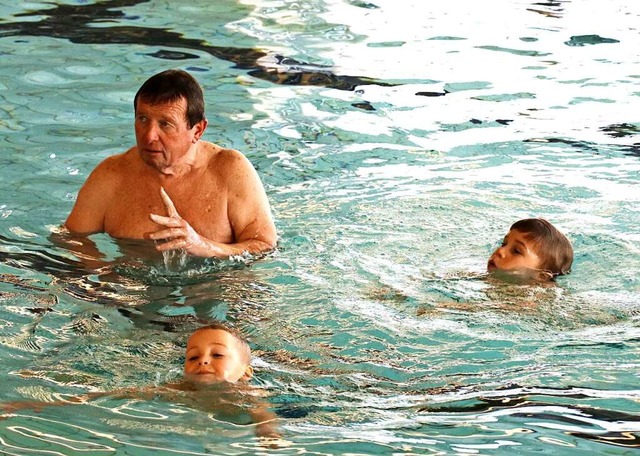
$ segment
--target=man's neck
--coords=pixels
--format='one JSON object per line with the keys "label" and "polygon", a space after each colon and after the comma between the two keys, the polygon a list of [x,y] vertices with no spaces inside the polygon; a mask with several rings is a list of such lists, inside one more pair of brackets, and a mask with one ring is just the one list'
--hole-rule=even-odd
{"label": "man's neck", "polygon": [[201,154],[199,153],[200,149],[200,140],[194,144],[192,146],[186,154],[177,162],[158,170],[161,180],[171,180],[183,177],[191,173],[200,167],[203,160]]}

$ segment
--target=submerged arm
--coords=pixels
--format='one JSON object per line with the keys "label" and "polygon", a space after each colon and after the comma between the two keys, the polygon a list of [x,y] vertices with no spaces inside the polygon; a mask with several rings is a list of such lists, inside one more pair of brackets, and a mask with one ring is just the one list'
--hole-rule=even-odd
{"label": "submerged arm", "polygon": [[49,237],[50,241],[56,246],[73,253],[85,269],[96,270],[102,268],[110,263],[104,261],[105,255],[100,251],[95,243],[89,237],[81,235],[75,235],[63,227],[51,233]]}

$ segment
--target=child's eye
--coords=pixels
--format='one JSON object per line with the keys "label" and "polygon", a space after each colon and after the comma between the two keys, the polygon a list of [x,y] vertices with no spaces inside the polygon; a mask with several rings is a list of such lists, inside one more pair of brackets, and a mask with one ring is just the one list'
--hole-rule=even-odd
{"label": "child's eye", "polygon": [[215,358],[222,358],[223,356],[223,355],[219,353],[212,354],[212,357]]}
{"label": "child's eye", "polygon": [[191,361],[195,361],[199,358],[196,356],[191,356],[193,357],[189,357],[188,360]]}
{"label": "child's eye", "polygon": [[522,252],[518,249],[514,249],[514,254],[518,255],[522,255]]}

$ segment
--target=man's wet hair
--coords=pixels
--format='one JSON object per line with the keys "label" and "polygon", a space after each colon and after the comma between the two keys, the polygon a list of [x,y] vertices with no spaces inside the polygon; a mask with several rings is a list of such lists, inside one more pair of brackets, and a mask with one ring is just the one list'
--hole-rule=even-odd
{"label": "man's wet hair", "polygon": [[540,258],[541,262],[540,268],[550,273],[554,276],[569,274],[570,273],[573,260],[573,249],[571,244],[567,237],[554,227],[551,223],[544,219],[538,218],[531,218],[517,221],[512,225],[510,229],[521,233],[535,245],[536,253]]}
{"label": "man's wet hair", "polygon": [[185,71],[177,69],[170,69],[157,74],[145,81],[136,94],[134,98],[134,113],[137,109],[138,99],[152,105],[170,103],[176,102],[183,98],[186,100],[187,106],[186,119],[190,128],[205,118],[204,105],[204,96],[201,86],[195,78]]}

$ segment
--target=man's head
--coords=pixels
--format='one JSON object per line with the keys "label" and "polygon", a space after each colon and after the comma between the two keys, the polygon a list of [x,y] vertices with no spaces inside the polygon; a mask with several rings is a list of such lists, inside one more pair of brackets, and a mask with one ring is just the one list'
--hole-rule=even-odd
{"label": "man's head", "polygon": [[492,254],[487,266],[488,270],[504,270],[527,269],[539,270],[549,273],[552,277],[569,273],[573,260],[573,249],[569,240],[550,223],[543,219],[533,218],[520,220],[512,225],[501,246]]}
{"label": "man's head", "polygon": [[136,95],[134,102],[135,110],[135,131],[138,155],[146,164],[165,174],[173,174],[187,166],[193,166],[197,161],[198,143],[207,127],[207,121],[204,117],[203,97],[201,88],[195,79],[186,72],[179,70],[167,70],[152,77],[144,83]]}
{"label": "man's head", "polygon": [[139,100],[151,105],[158,105],[169,104],[177,102],[181,99],[185,100],[187,105],[186,116],[188,127],[191,128],[199,122],[205,119],[204,106],[204,97],[202,89],[198,82],[188,73],[182,70],[170,69],[157,74],[148,79],[140,88],[134,98],[134,112],[137,112]]}
{"label": "man's head", "polygon": [[224,325],[218,323],[202,327],[193,332],[188,340],[186,348],[184,370],[185,376],[190,380],[200,383],[211,383],[228,382],[233,383],[239,380],[249,380],[253,374],[253,369],[251,365],[251,353],[249,345],[240,333]]}

